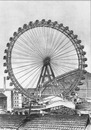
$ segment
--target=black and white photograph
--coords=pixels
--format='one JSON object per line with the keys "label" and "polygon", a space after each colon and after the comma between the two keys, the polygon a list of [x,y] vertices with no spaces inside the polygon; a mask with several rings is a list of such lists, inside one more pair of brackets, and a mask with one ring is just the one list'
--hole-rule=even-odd
{"label": "black and white photograph", "polygon": [[91,0],[75,1],[71,0],[67,1],[66,0],[50,1],[45,0],[43,1],[26,1],[19,1],[15,0],[11,1],[5,1],[1,0],[0,3],[0,130],[91,130]]}

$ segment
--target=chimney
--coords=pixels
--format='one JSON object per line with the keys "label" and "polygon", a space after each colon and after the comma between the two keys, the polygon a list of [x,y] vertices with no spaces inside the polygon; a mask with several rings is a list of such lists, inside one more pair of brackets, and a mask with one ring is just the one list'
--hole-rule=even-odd
{"label": "chimney", "polygon": [[4,92],[6,89],[6,77],[4,77]]}

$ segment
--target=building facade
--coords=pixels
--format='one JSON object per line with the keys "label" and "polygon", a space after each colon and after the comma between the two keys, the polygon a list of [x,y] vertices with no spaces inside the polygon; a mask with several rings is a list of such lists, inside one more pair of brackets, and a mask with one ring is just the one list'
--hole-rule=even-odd
{"label": "building facade", "polygon": [[18,90],[14,89],[13,92],[13,109],[20,108],[22,108],[22,104],[23,96],[21,93],[20,94]]}
{"label": "building facade", "polygon": [[7,97],[2,93],[0,93],[0,113],[7,110]]}

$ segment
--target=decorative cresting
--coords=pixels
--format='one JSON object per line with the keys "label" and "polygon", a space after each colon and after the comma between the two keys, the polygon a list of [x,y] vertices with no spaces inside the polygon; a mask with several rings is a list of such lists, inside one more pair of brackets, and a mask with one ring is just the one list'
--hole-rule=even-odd
{"label": "decorative cresting", "polygon": [[86,73],[85,68],[88,66],[84,63],[87,59],[85,57],[86,52],[83,51],[84,47],[84,46],[80,44],[81,42],[82,41],[77,39],[77,35],[74,35],[72,30],[68,30],[70,29],[68,27],[64,27],[63,24],[58,24],[57,21],[53,22],[51,20],[45,21],[44,19],[40,21],[38,19],[34,22],[29,22],[29,25],[25,24],[24,23],[23,28],[19,27],[17,32],[14,32],[13,37],[10,37],[10,40],[8,44],[7,42],[7,49],[5,49],[5,55],[4,57],[5,61],[4,66],[6,66],[6,68],[5,73],[9,72],[8,73],[7,79],[11,79],[11,81],[10,85],[14,85],[20,91],[27,96],[31,98],[35,98],[34,95],[29,92],[26,91],[27,88],[35,88],[35,91],[38,91],[42,93],[40,94],[45,94],[47,90],[48,93],[49,91],[49,95],[58,95],[62,93],[64,96],[68,96],[69,94],[74,95],[76,90],[77,91],[80,89],[76,86],[79,84],[82,84],[81,79],[84,79],[84,73]]}

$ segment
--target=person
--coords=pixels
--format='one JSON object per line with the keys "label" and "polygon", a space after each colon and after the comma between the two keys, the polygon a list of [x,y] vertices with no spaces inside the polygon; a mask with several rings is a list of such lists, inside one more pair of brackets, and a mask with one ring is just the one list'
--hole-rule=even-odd
{"label": "person", "polygon": [[32,103],[30,101],[29,111],[29,115],[31,113],[31,109]]}
{"label": "person", "polygon": [[61,92],[60,96],[63,100],[64,98],[64,97],[62,93]]}

